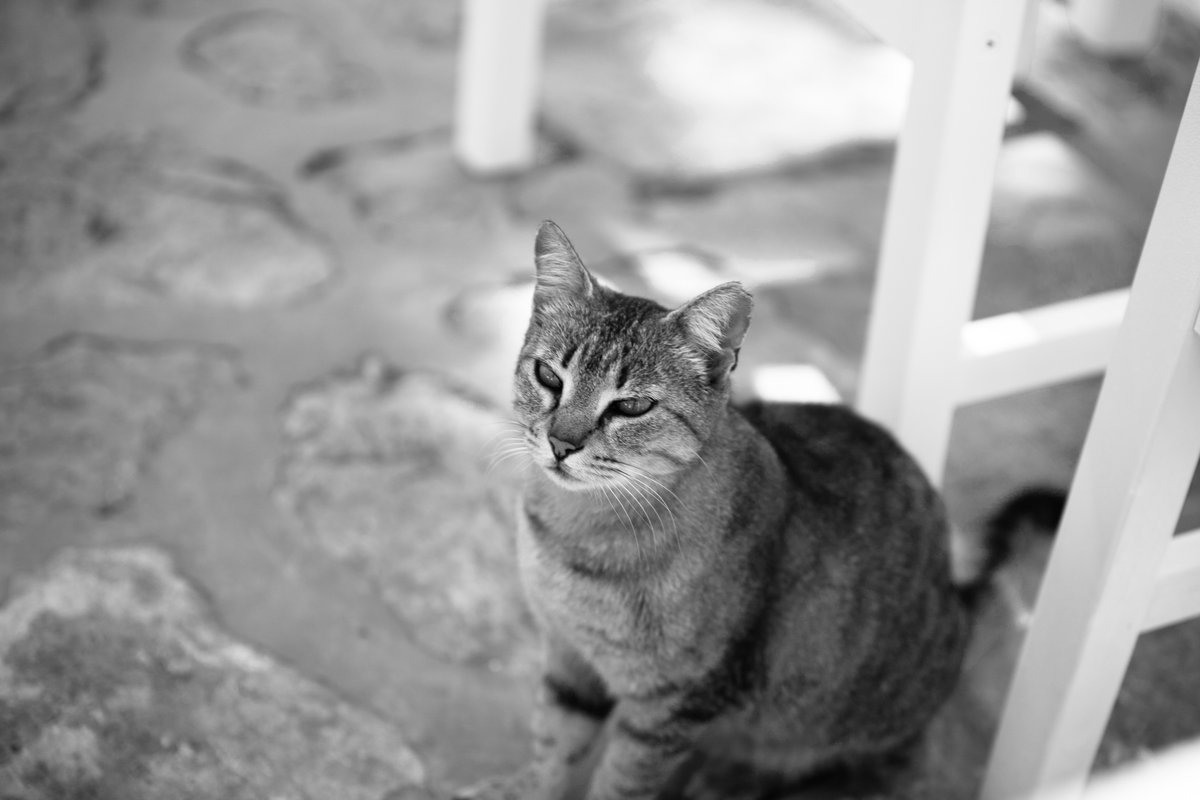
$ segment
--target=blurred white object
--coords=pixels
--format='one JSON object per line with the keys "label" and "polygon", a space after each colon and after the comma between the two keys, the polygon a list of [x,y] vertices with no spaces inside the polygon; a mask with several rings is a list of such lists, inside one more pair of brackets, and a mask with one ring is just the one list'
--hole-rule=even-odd
{"label": "blurred white object", "polygon": [[[954,409],[963,402],[960,376],[965,359],[963,338],[973,308],[997,161],[1013,79],[1023,54],[1022,39],[1029,38],[1037,0],[928,0],[908,9],[882,0],[842,0],[842,4],[880,35],[894,37],[915,62],[908,114],[900,136],[887,209],[857,404],[861,411],[894,431],[936,481],[942,474]],[[991,387],[997,395],[1027,387],[1022,370],[1009,370],[1011,380]],[[1025,343],[1023,361],[1036,351],[1037,342]]]}
{"label": "blurred white object", "polygon": [[[1173,535],[1200,451],[1200,227],[1196,223],[1196,199],[1200,184],[1200,72],[1193,83],[1100,394],[1005,707],[982,792],[983,800],[1016,800],[1030,797],[1045,787],[1055,787],[1054,800],[1074,800],[1084,795],[1089,771],[1139,633],[1200,615],[1200,530]],[[1190,797],[1200,796],[1200,783],[1194,779],[1184,784]],[[1144,797],[1185,796],[1153,791]],[[1133,796],[1104,792],[1094,794],[1104,798]]]}
{"label": "blurred white object", "polygon": [[1158,37],[1162,0],[1071,0],[1069,13],[1074,29],[1084,42],[1097,51],[1115,55],[1139,55],[1149,50]]}
{"label": "blurred white object", "polygon": [[843,401],[838,391],[821,370],[814,366],[806,364],[771,364],[756,368],[752,374],[751,381],[754,394],[760,399],[768,402],[795,403],[805,402],[835,404]]}
{"label": "blurred white object", "polygon": [[[1195,740],[1175,747],[1163,753],[1148,758],[1096,781],[1084,794],[1084,800],[1195,800],[1200,782],[1200,740]],[[1066,800],[1074,795],[1052,791],[1038,796],[1036,800]]]}
{"label": "blurred white object", "polygon": [[455,151],[461,162],[470,170],[483,173],[505,172],[526,168],[534,162],[536,136],[535,125],[542,51],[544,0],[464,0],[462,39],[460,45],[455,120]]}

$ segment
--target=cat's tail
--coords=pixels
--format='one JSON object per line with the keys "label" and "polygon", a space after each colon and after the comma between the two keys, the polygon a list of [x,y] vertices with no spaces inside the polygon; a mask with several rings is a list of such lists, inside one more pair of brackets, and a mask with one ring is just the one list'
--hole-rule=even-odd
{"label": "cat's tail", "polygon": [[956,527],[951,530],[950,550],[953,581],[964,601],[973,607],[986,592],[996,571],[1012,556],[1016,544],[1022,536],[1053,536],[1058,527],[1066,500],[1066,494],[1061,488],[1031,487],[1021,491],[1011,497],[992,513],[981,530],[969,531]]}

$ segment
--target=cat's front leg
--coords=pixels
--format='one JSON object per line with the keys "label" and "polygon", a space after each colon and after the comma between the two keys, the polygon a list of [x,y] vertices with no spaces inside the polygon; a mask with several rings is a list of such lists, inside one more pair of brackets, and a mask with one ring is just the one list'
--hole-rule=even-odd
{"label": "cat's front leg", "polygon": [[593,777],[587,800],[652,800],[671,784],[672,779],[693,752],[708,715],[697,715],[684,703],[664,703],[646,704],[622,701],[618,708],[604,756]]}
{"label": "cat's front leg", "polygon": [[547,663],[532,720],[534,757],[530,763],[512,775],[492,778],[455,793],[456,800],[560,800],[565,796],[576,768],[587,756],[613,704],[599,677],[571,648],[552,640],[547,643]]}

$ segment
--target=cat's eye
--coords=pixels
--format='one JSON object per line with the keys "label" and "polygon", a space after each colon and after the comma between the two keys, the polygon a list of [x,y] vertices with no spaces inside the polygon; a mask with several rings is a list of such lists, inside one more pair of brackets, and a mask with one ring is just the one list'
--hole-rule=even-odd
{"label": "cat's eye", "polygon": [[630,417],[635,417],[640,416],[646,413],[654,407],[655,403],[653,399],[645,397],[635,397],[622,399],[614,402],[611,407],[619,415]]}
{"label": "cat's eye", "polygon": [[542,386],[551,391],[556,393],[562,390],[563,384],[561,377],[552,369],[543,362],[539,360],[535,366],[535,377]]}

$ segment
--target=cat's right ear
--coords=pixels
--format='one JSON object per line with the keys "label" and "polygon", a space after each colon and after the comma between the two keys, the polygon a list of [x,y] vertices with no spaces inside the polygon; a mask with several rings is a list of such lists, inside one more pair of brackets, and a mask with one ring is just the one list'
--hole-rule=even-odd
{"label": "cat's right ear", "polygon": [[752,296],[739,282],[728,282],[709,290],[669,313],[665,318],[667,322],[679,324],[691,340],[707,356],[710,381],[716,383],[724,379],[737,365],[738,354],[749,325],[753,302]]}
{"label": "cat's right ear", "polygon": [[545,220],[539,227],[535,244],[536,282],[534,296],[535,307],[558,300],[588,301],[596,291],[596,281],[587,270],[567,237],[553,221]]}

